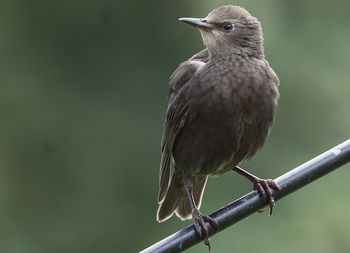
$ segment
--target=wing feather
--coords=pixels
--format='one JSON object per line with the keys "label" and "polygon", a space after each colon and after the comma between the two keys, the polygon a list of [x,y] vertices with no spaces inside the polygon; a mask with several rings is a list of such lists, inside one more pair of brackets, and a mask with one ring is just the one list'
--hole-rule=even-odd
{"label": "wing feather", "polygon": [[196,71],[204,65],[208,60],[208,52],[206,49],[193,56],[188,61],[182,62],[170,77],[170,84],[168,96],[168,105],[162,139],[161,148],[162,154],[159,175],[159,186],[158,203],[162,202],[168,190],[170,178],[170,164],[173,146],[176,139],[176,137],[185,124],[189,111],[190,100],[186,95],[192,78]]}

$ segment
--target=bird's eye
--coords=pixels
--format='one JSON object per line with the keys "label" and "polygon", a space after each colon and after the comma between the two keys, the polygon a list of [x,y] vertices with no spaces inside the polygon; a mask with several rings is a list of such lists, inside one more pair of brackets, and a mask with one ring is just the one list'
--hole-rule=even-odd
{"label": "bird's eye", "polygon": [[231,30],[233,27],[233,25],[231,24],[226,24],[222,27],[226,30]]}

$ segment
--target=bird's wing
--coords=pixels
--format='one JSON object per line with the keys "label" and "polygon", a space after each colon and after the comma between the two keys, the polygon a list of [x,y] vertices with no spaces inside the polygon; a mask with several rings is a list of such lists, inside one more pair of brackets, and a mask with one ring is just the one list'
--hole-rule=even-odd
{"label": "bird's wing", "polygon": [[208,53],[204,50],[189,59],[189,60],[182,63],[179,66],[170,77],[170,84],[168,96],[168,105],[162,139],[161,148],[162,153],[159,176],[159,187],[158,202],[160,203],[163,199],[168,189],[170,174],[170,163],[173,146],[177,135],[184,125],[189,111],[189,106],[190,100],[186,95],[190,85],[190,81],[197,70],[204,65],[207,60]]}
{"label": "bird's wing", "polygon": [[206,48],[204,49],[198,53],[192,56],[189,60],[193,60],[200,61],[206,63],[207,63],[209,59],[209,56],[208,49]]}
{"label": "bird's wing", "polygon": [[173,73],[170,78],[170,85],[168,94],[168,98],[169,104],[173,94],[174,93],[178,92],[182,86],[190,80],[194,74],[204,63],[208,62],[208,58],[209,58],[207,49],[204,49],[190,58],[190,59],[186,61],[181,63],[178,67]]}

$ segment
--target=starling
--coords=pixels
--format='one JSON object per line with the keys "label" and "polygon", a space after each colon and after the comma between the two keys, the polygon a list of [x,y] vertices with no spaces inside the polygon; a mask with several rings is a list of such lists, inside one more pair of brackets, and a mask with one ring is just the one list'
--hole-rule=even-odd
{"label": "starling", "polygon": [[[237,166],[241,161],[251,158],[263,145],[273,124],[279,93],[277,87],[280,81],[264,56],[262,28],[259,21],[243,8],[237,6],[227,5],[215,9],[204,18],[180,18],[179,20],[198,28],[206,48],[179,65],[170,78],[170,86],[168,94],[168,104],[161,146],[162,156],[161,157],[157,220],[161,222],[171,217],[175,213],[181,219],[193,218],[195,230],[199,236],[204,238],[205,244],[211,249],[205,220],[209,222],[214,228],[218,228],[218,223],[209,216],[201,214],[199,210],[204,189],[209,175],[219,175],[231,170],[235,171],[252,181],[254,187],[265,201],[270,204],[270,215],[274,206],[274,200],[271,189],[279,190],[277,183],[270,179],[261,179],[245,171]],[[173,169],[171,169],[171,160],[173,160]]]}

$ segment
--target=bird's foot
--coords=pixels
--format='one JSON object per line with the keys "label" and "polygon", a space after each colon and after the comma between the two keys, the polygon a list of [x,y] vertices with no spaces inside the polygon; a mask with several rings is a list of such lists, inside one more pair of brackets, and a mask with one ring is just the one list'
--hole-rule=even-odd
{"label": "bird's foot", "polygon": [[274,180],[270,179],[261,179],[257,177],[253,180],[254,186],[254,190],[257,190],[263,199],[264,202],[268,202],[270,207],[270,210],[269,215],[272,215],[272,212],[275,205],[274,197],[272,196],[272,192],[271,188],[276,189],[274,190],[278,190],[282,189],[280,187]]}
{"label": "bird's foot", "polygon": [[210,240],[208,232],[208,229],[205,224],[205,221],[209,222],[216,230],[219,229],[219,225],[214,219],[209,216],[205,215],[202,215],[199,210],[195,208],[192,212],[192,216],[194,221],[194,225],[196,232],[199,236],[200,238],[204,238],[204,242],[208,247],[210,252]]}
{"label": "bird's foot", "polygon": [[273,210],[273,208],[275,205],[274,197],[272,196],[272,192],[271,188],[276,189],[274,190],[279,190],[281,189],[277,183],[274,180],[270,179],[262,179],[248,172],[237,166],[231,169],[236,172],[250,180],[253,184],[254,186],[254,190],[257,190],[263,199],[264,202],[268,202],[270,207],[270,210],[269,215],[271,215]]}

